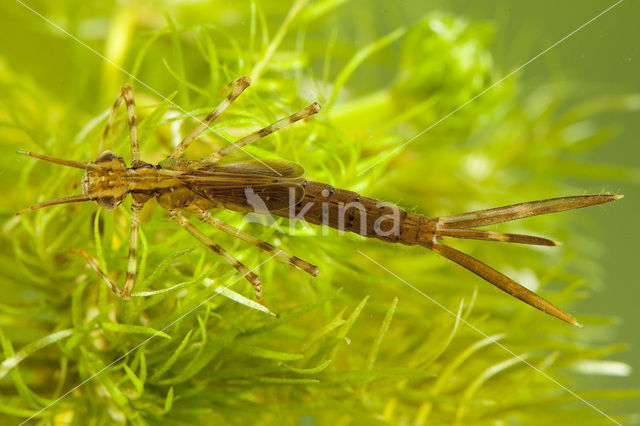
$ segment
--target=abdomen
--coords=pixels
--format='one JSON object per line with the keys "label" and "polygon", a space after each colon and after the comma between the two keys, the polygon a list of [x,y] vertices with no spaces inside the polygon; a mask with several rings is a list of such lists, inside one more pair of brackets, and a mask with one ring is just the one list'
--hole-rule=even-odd
{"label": "abdomen", "polygon": [[370,238],[375,238],[388,242],[413,245],[418,243],[422,233],[428,228],[436,228],[432,220],[421,215],[410,213],[391,203],[386,203],[376,199],[362,196],[355,192],[336,188],[323,183],[308,181],[305,186],[305,197],[293,207],[286,210],[280,210],[272,212],[276,215],[294,220],[303,220],[312,224],[328,226],[339,230],[351,232]]}

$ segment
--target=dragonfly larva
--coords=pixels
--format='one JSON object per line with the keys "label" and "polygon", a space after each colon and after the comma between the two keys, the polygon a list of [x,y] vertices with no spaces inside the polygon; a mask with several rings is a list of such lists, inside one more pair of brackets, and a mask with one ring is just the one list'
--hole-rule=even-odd
{"label": "dragonfly larva", "polygon": [[130,86],[124,86],[112,109],[102,137],[102,146],[123,99],[127,107],[132,159],[128,168],[122,158],[110,151],[104,151],[91,163],[56,158],[32,152],[18,151],[31,157],[85,170],[82,180],[82,194],[56,199],[29,207],[16,214],[48,206],[73,202],[94,201],[105,210],[114,210],[130,194],[132,198],[129,255],[126,279],[122,290],[102,272],[95,261],[83,250],[79,251],[117,296],[127,299],[133,294],[136,270],[136,252],[141,208],[154,196],[173,220],[233,266],[254,286],[257,300],[263,303],[261,283],[256,275],[210,238],[195,227],[181,211],[188,211],[205,223],[254,245],[283,261],[316,277],[319,271],[317,267],[215,218],[209,210],[216,208],[224,208],[242,212],[259,212],[330,227],[393,243],[420,245],[438,253],[481,277],[498,288],[540,310],[571,324],[578,325],[575,319],[546,300],[484,263],[441,242],[448,237],[548,246],[558,245],[554,241],[540,237],[481,230],[475,228],[538,215],[560,212],[615,201],[623,196],[606,194],[565,197],[523,203],[457,215],[433,218],[405,211],[397,206],[304,178],[304,168],[294,163],[274,160],[252,161],[221,165],[217,161],[237,150],[320,110],[319,104],[315,103],[288,117],[238,140],[207,157],[193,161],[182,158],[185,149],[250,85],[249,77],[241,77],[225,87],[221,93],[228,93],[222,102],[187,136],[177,145],[172,154],[155,166],[140,160],[134,99]]}

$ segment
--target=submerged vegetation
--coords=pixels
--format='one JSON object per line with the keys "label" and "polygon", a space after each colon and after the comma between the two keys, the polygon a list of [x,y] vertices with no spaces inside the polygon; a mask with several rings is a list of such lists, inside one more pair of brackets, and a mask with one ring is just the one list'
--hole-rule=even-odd
{"label": "submerged vegetation", "polygon": [[[517,79],[505,80],[442,122],[438,121],[497,82],[505,72],[494,68],[490,51],[493,27],[438,13],[354,47],[344,42],[330,18],[342,1],[296,2],[290,10],[277,2],[196,3],[177,6],[165,17],[150,9],[121,6],[97,11],[71,0],[41,12],[110,58],[112,65],[17,6],[13,12],[25,44],[37,57],[14,62],[0,57],[2,157],[8,193],[3,198],[0,256],[0,338],[4,358],[0,368],[0,418],[4,424],[35,416],[44,423],[81,423],[188,424],[201,422],[334,424],[351,422],[464,424],[516,420],[529,424],[601,424],[608,419],[578,398],[583,398],[620,422],[630,392],[601,390],[581,378],[622,345],[598,345],[585,334],[501,293],[471,274],[420,247],[400,247],[300,224],[293,236],[243,219],[241,214],[221,210],[216,216],[321,267],[315,279],[219,232],[198,226],[250,268],[258,267],[268,305],[281,315],[276,319],[251,303],[253,289],[230,266],[192,239],[150,202],[143,212],[136,291],[157,291],[153,296],[118,300],[72,249],[87,249],[120,284],[124,280],[128,242],[128,203],[111,214],[87,203],[51,207],[16,218],[12,214],[29,204],[79,192],[80,172],[13,155],[19,148],[82,161],[94,160],[110,106],[121,84],[131,82],[136,96],[142,159],[157,164],[195,123],[188,116],[206,114],[218,103],[217,90],[236,77],[250,74],[254,83],[192,148],[189,155],[194,159],[318,100],[325,108],[317,115],[245,149],[257,158],[279,158],[302,163],[310,178],[392,202],[432,217],[523,201],[584,192],[563,182],[568,175],[599,178],[625,171],[578,162],[579,154],[608,139],[608,130],[595,127],[590,120],[599,112],[638,108],[636,97],[619,97],[568,103],[558,88],[541,88],[534,94],[519,94]],[[503,230],[546,235],[565,243],[563,247],[535,249],[467,241],[454,243],[568,310],[587,326],[613,326],[612,320],[571,311],[571,303],[587,296],[598,270],[589,259],[589,225],[581,211],[504,225]],[[126,115],[121,112],[107,148],[130,160]],[[365,87],[357,80],[368,73],[388,78],[385,86]],[[426,129],[430,129],[398,151],[399,146]],[[366,258],[380,262],[400,280]],[[115,65],[129,71],[135,80],[120,72]]]}

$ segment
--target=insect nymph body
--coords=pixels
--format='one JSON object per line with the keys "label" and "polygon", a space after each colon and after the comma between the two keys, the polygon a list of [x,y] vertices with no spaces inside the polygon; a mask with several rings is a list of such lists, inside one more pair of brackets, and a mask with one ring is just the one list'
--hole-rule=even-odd
{"label": "insect nymph body", "polygon": [[449,237],[550,246],[557,245],[554,241],[539,237],[480,230],[474,228],[544,214],[559,212],[613,201],[621,197],[616,195],[590,195],[542,200],[451,216],[431,218],[405,211],[397,206],[318,182],[306,181],[302,167],[294,163],[272,160],[260,160],[220,165],[218,160],[247,144],[254,142],[294,122],[317,113],[320,108],[316,102],[288,117],[238,140],[207,157],[193,161],[182,159],[183,152],[249,85],[249,79],[243,76],[222,89],[231,91],[217,108],[177,145],[173,153],[156,166],[140,160],[139,156],[135,107],[130,86],[125,86],[114,105],[103,135],[103,142],[123,99],[127,106],[132,156],[130,168],[113,152],[105,151],[93,162],[81,162],[56,158],[29,152],[22,153],[40,159],[86,170],[82,185],[83,194],[57,199],[33,206],[17,214],[51,205],[73,202],[94,201],[105,210],[113,210],[131,194],[131,224],[128,268],[125,283],[121,291],[100,269],[85,250],[78,251],[119,297],[130,298],[134,286],[140,211],[145,203],[155,197],[173,220],[236,268],[255,288],[257,300],[262,301],[261,282],[256,275],[206,235],[193,226],[181,211],[188,211],[201,221],[256,246],[283,261],[316,277],[319,268],[305,261],[237,229],[215,218],[209,210],[216,208],[270,214],[330,227],[393,243],[424,246],[468,269],[502,290],[545,312],[574,325],[578,324],[572,317],[541,297],[476,259],[441,243],[442,238]]}

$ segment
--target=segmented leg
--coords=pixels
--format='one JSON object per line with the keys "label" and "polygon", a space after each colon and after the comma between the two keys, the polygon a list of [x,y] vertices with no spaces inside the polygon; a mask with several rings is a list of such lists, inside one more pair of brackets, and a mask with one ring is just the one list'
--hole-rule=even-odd
{"label": "segmented leg", "polygon": [[121,88],[121,92],[112,107],[110,115],[102,136],[99,146],[99,152],[102,152],[106,138],[111,128],[119,107],[123,99],[124,99],[127,108],[130,137],[131,144],[132,162],[140,158],[138,143],[137,126],[137,122],[135,110],[135,103],[133,93],[130,85],[126,85]]}
{"label": "segmented leg", "polygon": [[306,118],[319,112],[321,107],[317,102],[315,102],[300,111],[286,118],[280,120],[266,127],[240,139],[234,142],[230,145],[224,147],[215,153],[201,160],[207,162],[215,162],[224,156],[229,154],[272,133],[273,133],[299,120]]}
{"label": "segmented leg", "polygon": [[262,287],[258,276],[251,271],[221,247],[192,225],[187,218],[175,209],[168,209],[168,213],[174,220],[195,237],[205,244],[212,250],[221,256],[238,271],[254,286],[256,299],[260,302],[264,304],[262,293]]}
{"label": "segmented leg", "polygon": [[87,263],[103,280],[106,284],[118,297],[122,297],[122,294],[113,281],[109,279],[103,271],[102,271],[97,263],[89,254],[85,249],[71,249],[72,253],[80,254],[84,257]]}
{"label": "segmented leg", "polygon": [[125,283],[122,292],[122,297],[126,299],[130,297],[134,286],[137,266],[137,256],[138,234],[140,218],[140,214],[143,204],[137,202],[133,198],[131,206],[131,218],[130,231],[129,252],[127,273]]}
{"label": "segmented leg", "polygon": [[130,238],[129,252],[127,273],[125,283],[122,291],[118,289],[115,283],[107,277],[105,273],[100,269],[98,264],[90,256],[85,249],[75,249],[71,251],[80,254],[85,258],[89,266],[94,269],[112,291],[119,297],[126,299],[130,298],[134,286],[137,266],[137,249],[139,225],[139,217],[144,203],[139,203],[133,200],[131,207],[131,215]]}
{"label": "segmented leg", "polygon": [[318,275],[319,271],[318,267],[307,262],[255,237],[236,228],[212,216],[210,212],[193,206],[190,210],[202,221],[217,229],[221,230],[231,235],[249,243],[276,257],[282,261],[303,271],[308,273],[314,277]]}
{"label": "segmented leg", "polygon": [[226,109],[250,84],[250,78],[243,76],[226,85],[220,92],[221,96],[230,89],[232,89],[225,99],[186,137],[178,144],[169,158],[176,158],[180,157],[190,144],[194,140],[214,122]]}

